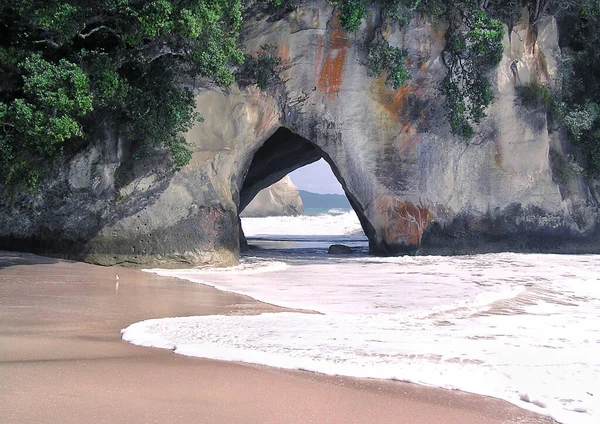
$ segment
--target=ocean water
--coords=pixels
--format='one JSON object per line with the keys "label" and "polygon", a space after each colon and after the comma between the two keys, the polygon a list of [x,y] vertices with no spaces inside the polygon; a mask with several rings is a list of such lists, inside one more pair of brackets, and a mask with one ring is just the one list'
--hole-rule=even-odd
{"label": "ocean water", "polygon": [[328,214],[345,213],[350,211],[350,209],[339,209],[317,208],[305,208],[304,211],[304,215],[310,216]]}
{"label": "ocean water", "polygon": [[[138,322],[123,330],[123,339],[141,345],[168,348],[180,354],[349,376],[399,380],[466,391],[504,399],[521,407],[548,415],[563,423],[600,423],[600,255],[537,255],[508,253],[453,257],[408,257],[380,258],[367,256],[367,243],[353,212],[291,218],[245,218],[242,224],[250,243],[257,247],[246,255],[239,266],[224,269],[200,268],[185,270],[148,270],[158,274],[178,277],[224,290],[244,294],[265,302],[319,313],[268,313],[256,316],[173,317]],[[348,256],[330,256],[325,253],[330,243],[343,243],[353,247],[355,254]]]}

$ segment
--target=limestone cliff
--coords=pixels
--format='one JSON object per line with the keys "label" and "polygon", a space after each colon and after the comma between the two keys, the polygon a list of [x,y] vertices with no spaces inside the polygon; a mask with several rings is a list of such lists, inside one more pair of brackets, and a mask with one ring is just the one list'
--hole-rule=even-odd
{"label": "limestone cliff", "polygon": [[240,216],[245,217],[287,216],[295,216],[302,215],[304,211],[302,200],[300,197],[298,188],[294,184],[288,175],[274,184],[260,191],[241,213]]}
{"label": "limestone cliff", "polygon": [[[97,142],[59,170],[53,180],[44,184],[35,200],[25,195],[1,202],[0,248],[20,248],[77,257],[100,263],[142,262],[234,263],[239,251],[239,214],[260,191],[293,170],[323,157],[328,161],[358,215],[373,253],[467,253],[502,250],[564,252],[599,252],[598,205],[591,182],[580,177],[563,186],[553,181],[549,157],[549,147],[561,150],[570,148],[559,132],[549,131],[545,112],[522,105],[516,88],[533,80],[554,84],[559,53],[557,22],[550,18],[538,23],[537,34],[523,20],[505,35],[503,58],[494,75],[496,100],[470,142],[451,136],[438,86],[446,71],[440,57],[444,44],[445,25],[416,14],[404,29],[382,20],[375,9],[356,35],[343,32],[334,6],[323,0],[303,2],[296,10],[276,19],[257,14],[249,19],[242,36],[248,53],[255,53],[265,44],[276,45],[284,66],[281,85],[263,92],[254,86],[221,88],[198,84],[197,110],[205,119],[185,135],[193,150],[192,162],[178,174],[166,170],[161,154],[135,161],[126,144],[109,126]],[[412,79],[397,91],[385,84],[385,74],[375,80],[367,75],[363,42],[378,28],[392,45],[407,48]]]}

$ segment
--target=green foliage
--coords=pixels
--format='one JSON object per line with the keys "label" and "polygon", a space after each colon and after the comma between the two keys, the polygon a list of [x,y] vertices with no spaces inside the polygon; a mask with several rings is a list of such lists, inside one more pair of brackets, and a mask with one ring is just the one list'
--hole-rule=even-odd
{"label": "green foliage", "polygon": [[410,9],[418,11],[423,14],[430,15],[436,17],[443,15],[446,12],[448,0],[409,0],[412,5]]}
{"label": "green foliage", "polygon": [[480,122],[485,116],[485,108],[491,104],[494,98],[492,86],[489,77],[489,72],[498,65],[502,57],[503,49],[502,41],[504,34],[502,23],[498,20],[488,17],[483,11],[479,10],[476,2],[468,0],[453,2],[448,14],[450,25],[446,38],[446,47],[443,53],[444,62],[448,70],[447,74],[442,83],[442,91],[446,98],[447,115],[451,126],[452,133],[466,139],[472,137],[473,133],[472,125]]}
{"label": "green foliage", "polygon": [[286,13],[292,11],[300,4],[301,0],[259,0],[259,2],[267,5],[267,13],[268,13],[276,18],[282,17]]}
{"label": "green foliage", "polygon": [[40,176],[31,171],[62,155],[70,154],[87,143],[88,136],[97,124],[107,117],[120,124],[123,135],[129,137],[142,153],[152,148],[165,148],[170,151],[174,169],[183,166],[191,155],[179,133],[187,130],[199,118],[193,112],[194,96],[176,82],[181,77],[206,77],[226,86],[234,81],[233,66],[243,62],[244,56],[238,45],[238,36],[242,23],[243,6],[240,0],[158,0],[149,2],[134,0],[20,0],[16,2],[0,1],[0,179],[6,183],[33,185]]}
{"label": "green foliage", "polygon": [[527,0],[488,0],[484,2],[485,6],[485,12],[490,16],[507,24],[509,31],[511,31],[515,24],[521,17],[526,6],[531,2]]}
{"label": "green foliage", "polygon": [[362,20],[365,16],[366,12],[366,0],[340,0],[337,2],[340,13],[340,23],[343,29],[348,32],[356,32],[360,27]]}
{"label": "green foliage", "polygon": [[579,149],[582,162],[588,175],[596,177],[600,176],[600,41],[600,3],[596,0],[584,0],[575,3],[568,8],[563,8],[561,15],[561,47],[562,53],[557,94],[557,107],[559,120],[566,128],[570,138]]}
{"label": "green foliage", "polygon": [[435,18],[442,16],[446,10],[446,2],[443,0],[381,0],[386,16],[401,26],[407,25],[410,19],[410,13],[415,11],[428,16],[432,16]]}
{"label": "green foliage", "polygon": [[97,107],[104,108],[115,109],[119,106],[124,106],[129,93],[130,85],[126,78],[122,77],[117,67],[108,54],[101,52],[89,52],[83,51],[82,55],[87,65],[89,77],[92,83],[92,88],[94,95],[94,100]]}
{"label": "green foliage", "polygon": [[170,151],[174,169],[179,169],[187,163],[191,157],[191,153],[187,148],[187,144],[181,134],[187,132],[195,122],[201,121],[200,117],[194,110],[195,105],[194,96],[191,90],[179,87],[174,72],[166,63],[160,68],[152,67],[157,72],[147,73],[145,79],[130,82],[133,84],[129,87],[124,109],[128,112],[122,124],[127,134],[131,134],[134,141],[138,141],[139,147],[139,158],[155,147],[165,147]]}
{"label": "green foliage", "polygon": [[43,2],[28,0],[22,2],[18,12],[22,15],[32,13],[32,24],[38,28],[52,33],[55,42],[65,42],[76,34],[78,27],[78,22],[83,11],[81,7],[73,2],[67,2],[52,0]]}
{"label": "green foliage", "polygon": [[574,178],[578,177],[584,174],[584,170],[574,159],[571,155],[565,156],[557,150],[551,148],[550,155],[553,177],[553,179],[559,184],[566,184]]}
{"label": "green foliage", "polygon": [[387,75],[386,79],[386,83],[390,84],[394,89],[400,88],[411,76],[406,64],[407,50],[390,46],[387,41],[376,42],[371,44],[367,58],[367,67],[369,76],[376,77],[380,75],[385,71]]}
{"label": "green foliage", "polygon": [[33,169],[26,157],[33,156],[41,156],[52,157],[61,151],[61,146],[65,141],[84,135],[78,120],[93,110],[93,96],[90,91],[88,76],[76,65],[62,58],[57,64],[50,63],[37,54],[33,54],[20,64],[22,83],[19,97],[0,103],[0,126],[3,130],[0,134],[1,146],[0,151],[3,174],[8,182],[17,182],[22,179],[29,186],[36,184],[40,174]]}
{"label": "green foliage", "polygon": [[551,96],[547,86],[536,82],[530,83],[517,87],[517,93],[519,96],[523,105],[530,108],[537,109],[541,108],[546,109],[551,105]]}
{"label": "green foliage", "polygon": [[580,142],[583,135],[593,129],[600,114],[600,108],[597,103],[589,102],[583,105],[575,104],[570,107],[565,104],[561,105],[562,116],[565,125],[568,130],[571,137],[575,142]]}
{"label": "green foliage", "polygon": [[255,56],[247,55],[244,65],[240,70],[238,74],[238,80],[241,85],[246,85],[255,84],[262,90],[266,89],[280,81],[280,74],[282,70],[281,59],[276,52],[276,46],[270,45],[263,45],[260,52]]}

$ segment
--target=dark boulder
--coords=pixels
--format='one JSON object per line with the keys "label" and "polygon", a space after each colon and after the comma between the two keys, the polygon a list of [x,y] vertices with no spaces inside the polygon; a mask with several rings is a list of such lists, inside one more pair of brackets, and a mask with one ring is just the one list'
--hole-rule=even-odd
{"label": "dark boulder", "polygon": [[328,254],[338,254],[336,255],[343,254],[352,254],[353,250],[349,247],[344,245],[338,244],[334,244],[330,246],[328,250]]}

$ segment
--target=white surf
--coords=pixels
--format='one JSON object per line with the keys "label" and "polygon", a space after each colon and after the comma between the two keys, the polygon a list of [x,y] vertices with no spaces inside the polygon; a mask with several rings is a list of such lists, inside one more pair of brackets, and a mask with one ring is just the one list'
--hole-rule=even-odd
{"label": "white surf", "polygon": [[[271,258],[262,251],[260,257],[247,256],[240,266],[226,269],[150,270],[158,274],[177,277],[250,296],[258,300],[283,306],[318,311],[322,314],[272,313],[255,316],[216,316],[168,318],[135,323],[123,331],[123,338],[136,344],[172,349],[181,354],[350,376],[400,380],[462,390],[501,398],[528,409],[548,415],[563,423],[595,423],[600,421],[600,262],[600,256],[497,254],[454,257],[415,257],[377,258],[365,256],[294,259],[293,252]],[[285,229],[286,218],[263,218],[263,223],[243,224],[247,235],[269,237],[264,228]],[[347,235],[349,215],[343,214],[329,227],[322,223],[335,215],[321,217],[320,234]]]}

